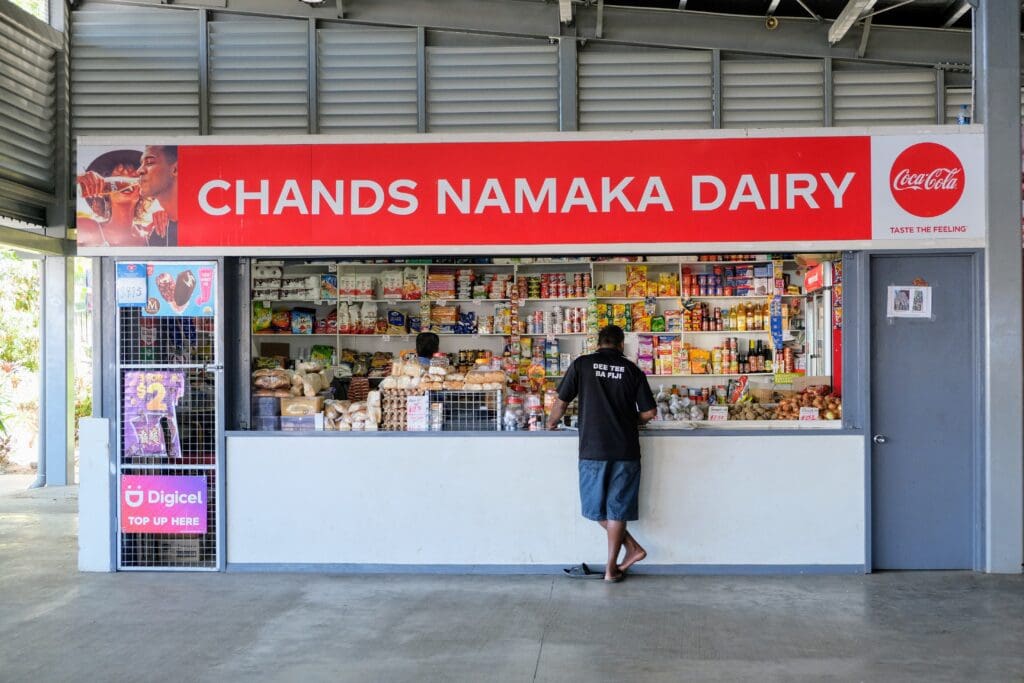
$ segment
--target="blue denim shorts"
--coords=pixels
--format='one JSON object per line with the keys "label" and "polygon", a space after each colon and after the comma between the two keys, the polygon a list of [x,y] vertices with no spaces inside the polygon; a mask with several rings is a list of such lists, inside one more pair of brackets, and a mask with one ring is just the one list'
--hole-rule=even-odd
{"label": "blue denim shorts", "polygon": [[634,521],[638,519],[638,505],[641,468],[640,461],[610,461],[579,459],[579,483],[582,514],[585,518],[595,521]]}

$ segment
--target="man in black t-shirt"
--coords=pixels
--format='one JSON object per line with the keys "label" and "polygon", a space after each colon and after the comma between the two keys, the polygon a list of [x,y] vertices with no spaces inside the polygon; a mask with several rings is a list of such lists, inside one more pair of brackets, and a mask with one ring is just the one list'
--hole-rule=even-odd
{"label": "man in black t-shirt", "polygon": [[[646,556],[646,552],[626,529],[627,522],[638,520],[638,496],[640,477],[639,425],[653,419],[656,413],[656,404],[647,379],[643,372],[623,355],[624,333],[618,326],[608,325],[599,332],[597,352],[576,358],[558,387],[558,394],[547,423],[548,429],[556,429],[569,402],[579,398],[579,479],[582,515],[606,528],[608,540],[608,560],[605,573],[605,581],[620,581],[625,570]],[[622,546],[627,550],[622,563],[617,562]]]}

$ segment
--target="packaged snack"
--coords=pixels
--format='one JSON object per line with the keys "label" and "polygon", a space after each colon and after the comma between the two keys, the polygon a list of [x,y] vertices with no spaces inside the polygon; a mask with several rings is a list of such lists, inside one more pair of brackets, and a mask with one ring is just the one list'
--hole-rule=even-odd
{"label": "packaged snack", "polygon": [[422,319],[418,316],[409,316],[408,321],[408,327],[410,332],[418,333],[422,331]]}
{"label": "packaged snack", "polygon": [[315,309],[296,308],[291,311],[291,330],[293,334],[312,334],[315,324]]}
{"label": "packaged snack", "polygon": [[638,355],[653,355],[654,349],[654,341],[653,337],[646,335],[638,337]]}
{"label": "packaged snack", "polygon": [[652,316],[650,319],[650,330],[653,332],[662,332],[666,331],[666,321],[665,316]]}
{"label": "packaged snack", "polygon": [[324,366],[330,365],[334,352],[334,346],[322,345],[317,344],[312,346],[309,357],[311,361],[317,362]]}
{"label": "packaged snack", "polygon": [[376,321],[375,329],[373,331],[374,333],[382,335],[387,334],[389,327],[388,322],[386,317],[378,317]]}
{"label": "packaged snack", "polygon": [[253,279],[274,279],[278,280],[278,285],[283,273],[282,268],[278,266],[255,265],[253,268]]}
{"label": "packaged snack", "polygon": [[338,280],[336,274],[321,274],[320,279],[320,294],[319,298],[324,299],[338,299]]}
{"label": "packaged snack", "polygon": [[276,331],[283,332],[288,332],[291,328],[291,312],[286,310],[280,310],[282,311],[277,311],[272,314],[271,325]]}
{"label": "packaged snack", "polygon": [[270,306],[260,301],[254,301],[252,305],[252,332],[259,333],[267,330],[271,327],[271,323],[273,314]]}
{"label": "packaged snack", "polygon": [[477,330],[476,314],[472,311],[460,313],[455,326],[456,333],[463,334],[474,334]]}
{"label": "packaged snack", "polygon": [[338,295],[342,298],[352,298],[355,296],[356,286],[354,273],[348,272],[350,273],[338,273]]}
{"label": "packaged snack", "polygon": [[360,312],[360,333],[371,334],[376,331],[377,321],[377,305],[371,302],[366,302],[361,305]]}
{"label": "packaged snack", "polygon": [[359,298],[372,299],[374,295],[374,278],[369,274],[357,274],[355,277],[355,291],[353,296]]}
{"label": "packaged snack", "polygon": [[337,329],[339,334],[353,334],[352,320],[350,310],[351,312],[351,306],[343,302],[338,305]]}
{"label": "packaged snack", "polygon": [[406,300],[417,300],[422,298],[423,284],[423,276],[424,272],[421,268],[407,267],[402,270],[403,285],[402,286],[402,298]]}
{"label": "packaged snack", "polygon": [[278,357],[258,357],[254,359],[254,366],[257,370],[262,369],[274,369],[283,367],[282,359]]}
{"label": "packaged snack", "polygon": [[338,321],[337,310],[332,310],[325,318],[316,320],[315,331],[316,334],[336,334],[338,331]]}
{"label": "packaged snack", "polygon": [[678,275],[669,273],[663,273],[659,275],[658,290],[658,296],[679,296],[680,292]]}
{"label": "packaged snack", "polygon": [[678,332],[682,331],[682,313],[678,310],[668,310],[664,312],[665,326],[665,331],[670,332]]}
{"label": "packaged snack", "polygon": [[638,355],[637,367],[646,374],[653,374],[654,368],[654,358],[650,355]]}
{"label": "packaged snack", "polygon": [[402,271],[397,269],[382,271],[380,280],[382,293],[382,298],[392,298],[399,299],[403,297],[404,285]]}
{"label": "packaged snack", "polygon": [[647,295],[647,266],[643,265],[631,265],[626,267],[626,296],[631,297],[643,297]]}
{"label": "packaged snack", "polygon": [[387,326],[386,333],[394,335],[400,334],[404,334],[407,332],[406,317],[402,312],[394,310],[389,310],[387,313]]}

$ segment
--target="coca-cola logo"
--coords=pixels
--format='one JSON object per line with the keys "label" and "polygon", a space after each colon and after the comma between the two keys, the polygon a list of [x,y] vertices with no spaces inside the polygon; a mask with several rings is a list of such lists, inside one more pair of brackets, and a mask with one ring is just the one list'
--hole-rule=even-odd
{"label": "coca-cola logo", "polygon": [[964,191],[965,175],[962,163],[955,153],[945,146],[934,143],[919,143],[906,148],[894,161],[890,173],[890,188],[895,201],[907,212],[919,217],[934,217],[946,213],[958,203]]}

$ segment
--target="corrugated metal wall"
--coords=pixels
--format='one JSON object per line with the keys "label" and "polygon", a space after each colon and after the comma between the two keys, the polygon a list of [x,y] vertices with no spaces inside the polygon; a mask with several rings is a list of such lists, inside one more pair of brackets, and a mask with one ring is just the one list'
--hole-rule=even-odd
{"label": "corrugated metal wall", "polygon": [[659,49],[619,46],[596,46],[580,51],[578,58],[578,92],[579,126],[581,130],[612,130],[685,128],[698,129],[711,128],[713,123],[712,72],[712,53],[708,51]]}
{"label": "corrugated metal wall", "polygon": [[435,132],[478,131],[557,131],[559,126],[558,81],[558,55],[556,46],[530,44],[517,47],[427,47],[427,103],[428,131]]}
{"label": "corrugated metal wall", "polygon": [[875,69],[867,70],[859,68],[847,70],[836,69],[833,74],[833,123],[837,126],[898,125],[936,124],[937,106],[937,79],[935,69]]}
{"label": "corrugated metal wall", "polygon": [[324,133],[369,133],[373,132],[414,133],[418,130],[417,32],[409,29],[377,29],[330,26],[318,30],[318,90],[319,132]]}
{"label": "corrugated metal wall", "polygon": [[309,82],[308,22],[296,20],[240,20],[209,22],[209,36],[210,132],[214,134],[282,134],[309,133],[308,81]]}
{"label": "corrugated metal wall", "polygon": [[[198,11],[103,5],[91,2],[72,13],[71,111],[73,135],[170,134],[394,133],[476,131],[557,131],[561,125],[558,45],[536,40],[448,33],[436,42],[429,31],[422,45],[415,29],[390,29],[322,21],[312,31],[309,21],[210,14],[206,22]],[[579,130],[600,130],[766,127],[807,127],[827,125],[933,124],[941,114],[936,71],[838,62],[830,69],[824,60],[764,58],[690,50],[590,43],[578,45],[576,99]],[[41,188],[53,187],[46,162],[52,154],[52,130],[43,112],[52,105],[52,74],[42,67],[50,56],[39,53],[36,64],[18,62],[19,82],[10,73],[11,57],[0,57],[0,132],[0,156],[5,166]],[[944,90],[944,122],[955,122],[960,105],[970,101],[969,89],[951,87]],[[206,74],[201,73],[204,38],[207,42]],[[199,90],[208,78],[208,94]],[[7,30],[8,43],[18,39]]]}
{"label": "corrugated metal wall", "polygon": [[24,31],[12,18],[0,15],[0,215],[37,224],[45,224],[47,205],[55,189],[55,146],[57,50]]}
{"label": "corrugated metal wall", "polygon": [[825,100],[824,63],[819,60],[740,60],[722,60],[722,128],[770,127],[811,127],[824,125]]}
{"label": "corrugated metal wall", "polygon": [[196,134],[200,132],[199,83],[199,23],[195,13],[142,8],[101,9],[91,6],[73,13],[73,29],[71,33],[71,69],[72,125],[75,135]]}

